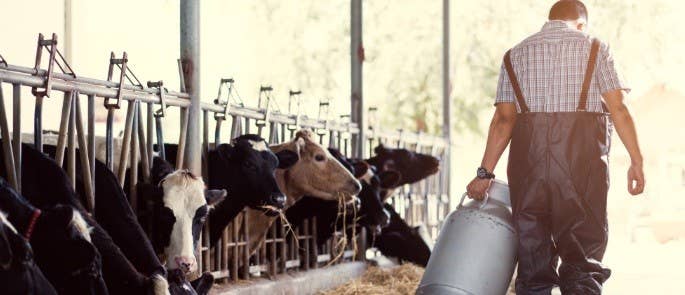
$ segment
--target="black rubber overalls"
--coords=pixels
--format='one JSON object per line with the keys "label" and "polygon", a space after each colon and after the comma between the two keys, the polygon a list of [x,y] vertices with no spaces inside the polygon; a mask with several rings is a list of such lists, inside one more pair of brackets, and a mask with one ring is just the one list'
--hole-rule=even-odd
{"label": "black rubber overalls", "polygon": [[[611,123],[607,113],[586,112],[587,97],[595,66],[599,42],[593,40],[578,107],[576,112],[530,112],[527,106],[510,60],[509,51],[505,56],[505,66],[521,110],[512,133],[508,166],[508,174],[515,227],[518,232],[518,275],[516,281],[516,290],[518,295],[537,294],[549,294],[555,285],[559,286],[563,294],[600,294],[602,284],[610,275],[610,270],[600,263],[606,248],[608,236],[606,205],[609,184],[608,157],[610,146]],[[557,271],[557,263],[560,257],[562,262]]]}

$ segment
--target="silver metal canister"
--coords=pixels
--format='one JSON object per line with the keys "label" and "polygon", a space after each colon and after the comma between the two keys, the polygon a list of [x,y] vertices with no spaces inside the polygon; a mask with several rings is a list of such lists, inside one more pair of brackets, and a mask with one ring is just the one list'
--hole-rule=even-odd
{"label": "silver metal canister", "polygon": [[467,294],[472,295],[502,295],[506,293],[512,278],[516,262],[516,250],[517,238],[512,222],[511,206],[508,186],[504,181],[494,180],[483,201],[470,200],[464,204],[466,194],[463,195],[458,207],[446,220],[441,231],[416,294],[447,295]]}

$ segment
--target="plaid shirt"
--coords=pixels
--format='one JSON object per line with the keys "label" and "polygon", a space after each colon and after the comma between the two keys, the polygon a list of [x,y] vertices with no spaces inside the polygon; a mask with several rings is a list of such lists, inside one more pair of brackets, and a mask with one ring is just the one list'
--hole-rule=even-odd
{"label": "plaid shirt", "polygon": [[[562,21],[549,21],[543,27],[541,31],[527,38],[511,50],[511,61],[526,102],[531,112],[573,112],[577,109],[583,81],[590,53],[591,41],[590,36],[582,32],[570,28]],[[613,58],[606,43],[600,42],[600,48],[597,58],[597,62],[588,95],[588,112],[603,112],[601,94],[613,90],[621,89],[626,91],[630,91],[618,77]],[[516,103],[519,113],[521,109],[516,102],[515,95],[503,63],[502,65],[497,90],[495,105],[499,103]]]}

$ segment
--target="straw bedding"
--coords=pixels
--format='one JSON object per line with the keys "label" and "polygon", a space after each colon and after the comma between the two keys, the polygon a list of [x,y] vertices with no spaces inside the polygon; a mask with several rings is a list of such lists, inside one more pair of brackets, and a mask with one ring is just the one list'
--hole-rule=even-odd
{"label": "straw bedding", "polygon": [[421,267],[409,263],[389,269],[385,269],[373,266],[369,268],[362,277],[342,285],[332,290],[328,290],[320,293],[320,295],[355,295],[359,294],[380,295],[397,295],[414,294],[424,271]]}

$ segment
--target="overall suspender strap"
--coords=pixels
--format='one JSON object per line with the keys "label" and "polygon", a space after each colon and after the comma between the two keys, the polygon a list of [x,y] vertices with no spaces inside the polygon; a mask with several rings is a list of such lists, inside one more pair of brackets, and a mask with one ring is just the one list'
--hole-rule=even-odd
{"label": "overall suspender strap", "polygon": [[504,62],[505,66],[510,82],[512,86],[518,103],[520,107],[522,113],[526,113],[530,111],[526,103],[518,81],[511,62],[510,54],[510,50],[506,52],[504,58]]}
{"label": "overall suspender strap", "polygon": [[577,110],[580,111],[587,111],[587,98],[595,67],[599,48],[599,41],[593,38],[592,41],[591,49],[586,71],[581,91],[579,104]]}

